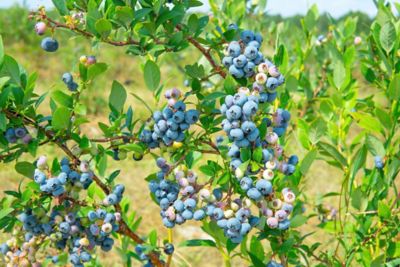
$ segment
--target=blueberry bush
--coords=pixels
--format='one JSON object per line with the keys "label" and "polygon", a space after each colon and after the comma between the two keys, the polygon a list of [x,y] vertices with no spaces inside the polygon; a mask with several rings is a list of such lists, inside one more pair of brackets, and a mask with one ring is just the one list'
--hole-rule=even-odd
{"label": "blueberry bush", "polygon": [[[119,60],[106,63],[94,55],[83,55],[75,60],[74,68],[52,76],[63,85],[43,94],[35,93],[35,82],[42,78],[35,72],[30,74],[10,55],[0,38],[0,160],[6,164],[13,164],[17,173],[25,177],[16,190],[6,190],[1,200],[0,227],[4,233],[0,250],[4,266],[102,266],[98,253],[117,250],[125,266],[187,266],[191,264],[174,259],[178,246],[173,239],[174,230],[186,223],[195,225],[208,238],[186,239],[178,247],[207,247],[217,250],[226,266],[400,266],[400,252],[398,175],[400,168],[399,104],[400,96],[400,5],[374,1],[379,13],[362,34],[358,35],[361,26],[357,16],[350,16],[340,22],[328,21],[328,26],[321,30],[318,10],[315,5],[296,23],[289,21],[276,24],[265,19],[266,1],[209,1],[211,12],[208,16],[192,10],[203,3],[195,0],[172,1],[130,0],[52,0],[57,12],[39,8],[28,15],[35,26],[30,28],[42,39],[37,45],[46,53],[56,56],[67,40],[58,36],[68,33],[70,38],[81,37],[97,49],[105,46],[126,51],[126,55],[138,58],[146,89],[157,104],[157,111],[138,95],[127,91],[123,83],[113,80],[110,90],[94,82]],[[159,208],[159,224],[168,229],[166,236],[156,231],[147,233],[140,228],[146,221],[124,195],[126,186],[118,181],[120,170],[108,172],[108,162],[152,160],[158,171],[147,176],[136,172],[133,179],[147,180],[149,190],[147,195]],[[88,132],[90,106],[88,102],[93,86],[108,92],[108,121],[98,121],[98,135]],[[306,190],[309,172],[326,169],[325,175],[316,176],[329,188],[323,194],[309,195]],[[162,67],[178,68],[186,83],[167,90]],[[59,150],[65,155],[42,155],[46,146]],[[340,181],[340,189],[328,191],[334,178]],[[136,116],[134,109],[148,112],[145,119]],[[128,93],[141,105],[129,106]],[[188,64],[181,67],[182,56]]]}

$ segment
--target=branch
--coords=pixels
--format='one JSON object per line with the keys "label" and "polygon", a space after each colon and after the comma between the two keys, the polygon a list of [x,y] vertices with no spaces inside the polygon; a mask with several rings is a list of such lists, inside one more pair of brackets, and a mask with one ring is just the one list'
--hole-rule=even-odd
{"label": "branch", "polygon": [[[74,32],[84,36],[88,38],[92,38],[96,37],[91,33],[87,31],[78,28],[72,25],[68,25],[57,21],[52,19],[46,15],[45,11],[40,11],[38,12],[32,12],[31,16],[35,15],[39,16],[41,20],[45,21],[51,26],[55,28],[63,28],[68,29]],[[220,65],[216,63],[216,62],[211,55],[211,49],[203,47],[196,39],[191,36],[187,36],[186,39],[204,55],[211,65],[213,69],[213,73],[211,76],[218,73],[221,77],[226,78],[226,74]],[[102,42],[107,43],[111,45],[116,46],[136,45],[140,46],[140,42],[135,40],[131,39],[124,41],[119,41],[108,39],[101,39]],[[166,43],[161,41],[157,38],[153,38],[155,43],[161,45],[165,45]],[[182,25],[177,25],[176,28],[178,31],[182,31]],[[170,49],[166,48],[167,51],[171,51]]]}
{"label": "branch", "polygon": [[[209,62],[213,68],[214,72],[217,73],[224,78],[226,77],[226,74],[223,70],[220,65],[218,65],[212,57],[209,49],[204,48],[196,39],[191,36],[187,36],[186,39],[204,55]],[[180,31],[182,31],[182,25],[177,25],[176,28],[177,29]]]}

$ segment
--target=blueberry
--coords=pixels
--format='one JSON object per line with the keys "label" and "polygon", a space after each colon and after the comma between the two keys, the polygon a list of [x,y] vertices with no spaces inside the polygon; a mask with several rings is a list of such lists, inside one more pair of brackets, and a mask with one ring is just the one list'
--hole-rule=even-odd
{"label": "blueberry", "polygon": [[46,27],[46,23],[42,22],[38,22],[37,24],[36,22],[35,28],[35,32],[39,35],[43,35],[45,33],[47,25]]}
{"label": "blueberry", "polygon": [[254,74],[254,72],[255,64],[253,62],[249,61],[243,68],[244,72],[246,73],[250,73]]}
{"label": "blueberry", "polygon": [[184,203],[185,209],[193,210],[191,209],[195,208],[196,204],[196,201],[194,199],[190,198],[189,198],[185,200]]}
{"label": "blueberry", "polygon": [[243,114],[249,117],[253,115],[257,112],[258,108],[258,104],[252,101],[247,101],[243,106]]}
{"label": "blueberry", "polygon": [[223,210],[220,208],[215,208],[212,212],[212,218],[216,220],[219,220],[223,218],[224,214]]}
{"label": "blueberry", "polygon": [[242,140],[244,138],[244,134],[242,130],[239,128],[235,129],[232,129],[229,134],[230,134],[231,137],[235,140]]}
{"label": "blueberry", "polygon": [[258,49],[254,46],[247,46],[244,51],[244,56],[250,60],[255,60],[258,55]]}
{"label": "blueberry", "polygon": [[15,136],[19,138],[23,138],[27,133],[27,130],[23,127],[19,127],[15,129]]}
{"label": "blueberry", "polygon": [[247,177],[243,177],[240,181],[240,184],[241,188],[245,191],[247,191],[252,187],[253,181],[252,179],[246,176]]}
{"label": "blueberry", "polygon": [[231,57],[238,57],[240,54],[241,48],[239,43],[235,41],[231,42],[228,46],[228,52]]}
{"label": "blueberry", "polygon": [[240,38],[246,43],[248,43],[254,40],[254,33],[252,31],[248,30],[243,30],[245,31],[242,31]]}
{"label": "blueberry", "polygon": [[228,25],[228,30],[238,30],[238,28],[237,24],[233,23],[232,23]]}
{"label": "blueberry", "polygon": [[245,75],[243,70],[239,68],[238,69],[235,65],[231,65],[229,68],[229,73],[234,77],[238,79],[242,78]]}
{"label": "blueberry", "polygon": [[251,199],[252,199],[256,201],[260,200],[262,198],[262,194],[261,193],[258,189],[254,188],[250,188],[247,192],[247,196]]}
{"label": "blueberry", "polygon": [[206,215],[205,211],[201,209],[198,209],[200,210],[195,211],[193,215],[193,217],[195,220],[199,220],[198,221],[203,219]]}
{"label": "blueberry", "polygon": [[75,82],[70,82],[72,83],[68,83],[67,86],[68,89],[73,92],[77,91],[78,86],[79,87],[77,83]]}
{"label": "blueberry", "polygon": [[167,107],[163,110],[162,114],[163,113],[164,120],[165,118],[166,120],[170,118],[172,118],[174,112],[173,111],[173,110]]}
{"label": "blueberry", "polygon": [[245,235],[249,233],[252,227],[251,226],[249,223],[243,223],[242,225],[241,223],[240,233],[241,235]]}
{"label": "blueberry", "polygon": [[227,118],[231,120],[235,120],[239,119],[242,115],[242,110],[239,106],[235,105],[233,105],[227,112]]}
{"label": "blueberry", "polygon": [[220,228],[224,228],[223,229],[227,227],[227,224],[228,220],[224,219],[219,219],[221,220],[217,220],[217,224]]}
{"label": "blueberry", "polygon": [[247,47],[252,46],[256,48],[258,50],[259,49],[261,44],[259,44],[261,43],[255,40],[250,42],[247,44]]}
{"label": "blueberry", "polygon": [[6,243],[4,243],[0,245],[0,254],[1,252],[4,256],[10,249]]}
{"label": "blueberry", "polygon": [[67,222],[62,222],[61,224],[60,222],[59,229],[61,232],[66,234],[67,232],[68,234],[71,229],[70,224]]}
{"label": "blueberry", "polygon": [[258,33],[254,35],[254,40],[258,42],[260,45],[263,41],[263,39],[261,35],[261,34]]}
{"label": "blueberry", "polygon": [[184,102],[183,104],[183,101],[179,101],[175,103],[174,108],[175,109],[179,111],[183,111],[182,112],[186,110],[186,106]]}
{"label": "blueberry", "polygon": [[233,63],[233,57],[229,56],[227,56],[222,59],[222,64],[227,68],[229,68]]}
{"label": "blueberry", "polygon": [[55,52],[58,48],[58,44],[57,40],[54,39],[50,37],[47,37],[42,40],[41,45],[42,49],[43,49],[48,52]]}
{"label": "blueberry", "polygon": [[383,161],[381,156],[376,156],[374,157],[375,167],[378,169],[383,169],[384,165]]}
{"label": "blueberry", "polygon": [[101,209],[97,209],[96,212],[97,217],[100,219],[104,219],[107,213],[105,210]]}
{"label": "blueberry", "polygon": [[199,118],[199,112],[196,110],[191,109],[193,110],[188,110],[185,114],[185,122],[189,124],[193,124],[197,122]]}
{"label": "blueberry", "polygon": [[83,250],[80,254],[80,260],[83,262],[89,262],[91,260],[91,256],[88,252],[84,251]]}
{"label": "blueberry", "polygon": [[168,255],[172,255],[174,251],[174,247],[173,244],[169,243],[166,243],[164,246],[164,253]]}
{"label": "blueberry", "polygon": [[247,64],[247,59],[245,55],[239,55],[239,56],[233,59],[233,63],[236,68],[241,69]]}
{"label": "blueberry", "polygon": [[288,160],[288,164],[297,165],[299,160],[297,155],[291,155]]}
{"label": "blueberry", "polygon": [[163,117],[163,114],[159,111],[155,111],[152,116],[154,121],[156,122],[160,121]]}
{"label": "blueberry", "polygon": [[272,193],[272,185],[270,181],[263,179],[261,179],[257,181],[255,186],[258,191],[265,196],[266,196]]}
{"label": "blueberry", "polygon": [[279,222],[278,227],[278,229],[283,230],[287,230],[290,226],[290,221],[287,219],[281,222]]}
{"label": "blueberry", "polygon": [[178,111],[174,113],[173,117],[172,117],[174,122],[178,124],[184,121],[185,119],[185,113],[182,111]]}
{"label": "blueberry", "polygon": [[247,101],[248,99],[246,95],[247,94],[242,93],[238,93],[234,95],[234,104],[239,106],[243,106]]}
{"label": "blueberry", "polygon": [[114,240],[110,238],[106,237],[102,243],[101,245],[101,249],[106,252],[111,250],[114,243]]}
{"label": "blueberry", "polygon": [[185,209],[182,213],[182,217],[187,220],[189,220],[193,218],[193,212],[189,210]]}
{"label": "blueberry", "polygon": [[71,73],[64,73],[62,76],[62,81],[67,85],[73,82],[73,77]]}
{"label": "blueberry", "polygon": [[227,228],[233,231],[239,231],[241,227],[241,225],[240,221],[236,218],[230,218],[227,223]]}
{"label": "blueberry", "polygon": [[158,159],[157,157],[156,164],[159,168],[162,168],[167,165],[167,162],[164,158],[160,157]]}

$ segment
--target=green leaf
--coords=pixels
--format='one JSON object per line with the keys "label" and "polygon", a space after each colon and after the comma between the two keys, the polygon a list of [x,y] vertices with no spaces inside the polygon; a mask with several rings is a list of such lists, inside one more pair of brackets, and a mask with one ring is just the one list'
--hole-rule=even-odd
{"label": "green leaf", "polygon": [[191,239],[193,240],[188,240],[184,241],[179,244],[180,247],[186,247],[184,246],[191,247],[201,246],[210,247],[216,247],[216,243],[212,240],[204,239]]}
{"label": "green leaf", "polygon": [[151,231],[148,237],[150,245],[154,246],[154,248],[157,244],[157,232],[158,231],[154,230],[152,231]]}
{"label": "green leaf", "polygon": [[0,220],[7,216],[9,214],[13,211],[15,210],[12,208],[3,208],[5,209],[1,209],[0,212]]}
{"label": "green leaf", "polygon": [[10,56],[6,55],[5,55],[3,60],[3,64],[2,71],[4,71],[9,75],[13,82],[20,84],[21,80],[20,79],[20,69],[18,64],[16,60]]}
{"label": "green leaf", "polygon": [[307,217],[300,214],[297,215],[290,219],[290,227],[297,228],[295,227],[300,227],[302,225],[307,222],[308,218]]}
{"label": "green leaf", "polygon": [[341,88],[345,80],[346,76],[346,70],[342,62],[341,61],[337,61],[334,65],[333,78],[334,83],[337,88]]}
{"label": "green leaf", "polygon": [[2,39],[2,37],[0,34],[0,66],[2,65],[4,58],[4,47]]}
{"label": "green leaf", "polygon": [[233,76],[227,76],[224,80],[224,84],[223,84],[225,92],[232,95],[236,93],[236,85],[235,80],[231,77]]}
{"label": "green leaf", "polygon": [[117,112],[121,112],[124,106],[127,96],[126,90],[125,89],[119,82],[114,80],[112,86],[111,92],[109,98],[109,104],[110,108],[116,110]]}
{"label": "green leaf", "polygon": [[0,112],[0,131],[5,131],[7,127],[7,122],[6,115],[4,113]]}
{"label": "green leaf", "polygon": [[304,175],[307,173],[313,162],[316,158],[317,154],[317,150],[316,149],[312,149],[314,150],[309,151],[302,161],[300,166],[300,170],[303,175]]}
{"label": "green leaf", "polygon": [[367,113],[357,112],[352,112],[351,115],[356,121],[358,125],[368,131],[373,132],[379,132],[383,129],[382,128],[381,124],[377,118]]}
{"label": "green leaf", "polygon": [[366,145],[369,151],[375,156],[377,156],[377,155],[382,157],[383,156],[386,154],[384,146],[382,142],[376,137],[372,135],[367,135],[366,138]]}
{"label": "green leaf", "polygon": [[68,108],[61,106],[62,107],[58,107],[53,114],[52,121],[52,126],[57,130],[64,130],[68,128],[70,122],[71,116],[71,112]]}
{"label": "green leaf", "polygon": [[355,177],[360,168],[365,165],[367,153],[367,150],[365,146],[362,146],[357,152],[353,158],[350,173],[350,179],[349,186],[350,194],[351,194]]}
{"label": "green leaf", "polygon": [[115,10],[115,19],[120,21],[126,25],[130,25],[129,24],[134,18],[134,13],[131,7],[125,6],[117,6]]}
{"label": "green leaf", "polygon": [[366,199],[364,194],[361,189],[361,187],[357,187],[353,192],[351,195],[351,203],[354,208],[361,211],[365,210],[365,209],[368,204],[368,199]]}
{"label": "green leaf", "polygon": [[108,67],[107,64],[103,63],[97,63],[88,67],[87,74],[87,78],[88,80],[92,80],[99,75],[107,70]]}
{"label": "green leaf", "polygon": [[160,76],[161,76],[159,67],[158,66],[154,61],[150,60],[148,60],[145,65],[144,68],[144,78],[146,86],[152,91],[155,91],[158,87],[160,83]]}
{"label": "green leaf", "polygon": [[111,22],[104,18],[100,18],[102,19],[97,20],[95,24],[95,28],[98,34],[100,34],[102,38],[106,38],[111,32],[112,28],[112,26]]}
{"label": "green leaf", "polygon": [[387,21],[383,26],[380,32],[379,39],[380,43],[382,47],[386,52],[388,54],[393,49],[396,39],[396,31],[395,27],[391,21]]}
{"label": "green leaf", "polygon": [[185,70],[188,75],[193,78],[203,78],[205,75],[205,71],[203,65],[201,65],[197,63],[196,63],[192,65],[187,65],[185,66]]}
{"label": "green leaf", "polygon": [[389,97],[391,100],[395,100],[399,101],[400,99],[400,73],[396,75],[395,75],[391,82],[390,83],[388,91]]}
{"label": "green leaf", "polygon": [[346,160],[340,152],[333,146],[327,143],[321,142],[319,144],[318,142],[319,149],[323,152],[324,152],[334,159],[343,167],[347,166],[347,162]]}
{"label": "green leaf", "polygon": [[379,201],[378,204],[378,216],[384,219],[387,219],[391,217],[391,211],[389,206],[382,201]]}
{"label": "green leaf", "polygon": [[57,91],[53,91],[53,92],[51,95],[52,99],[54,100],[61,105],[65,107],[72,108],[73,102],[73,101],[72,97],[59,90],[55,90]]}
{"label": "green leaf", "polygon": [[64,0],[52,0],[53,3],[56,8],[60,14],[60,15],[64,16],[69,14],[69,11],[66,5],[66,1]]}
{"label": "green leaf", "polygon": [[35,167],[32,163],[25,161],[21,162],[17,162],[15,166],[15,170],[20,174],[31,179],[33,179],[35,168]]}

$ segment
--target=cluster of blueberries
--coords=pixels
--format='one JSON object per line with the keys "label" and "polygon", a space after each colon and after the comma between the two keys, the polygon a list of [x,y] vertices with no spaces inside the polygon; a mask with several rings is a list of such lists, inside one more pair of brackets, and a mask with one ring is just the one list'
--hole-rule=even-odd
{"label": "cluster of blueberries", "polygon": [[249,30],[245,30],[241,32],[240,41],[233,41],[229,43],[224,52],[224,57],[222,60],[222,64],[228,69],[230,74],[236,78],[251,77],[255,75],[255,70],[256,66],[263,62],[264,58],[263,54],[259,51],[263,40],[262,36],[258,33],[256,34]]}
{"label": "cluster of blueberries", "polygon": [[[51,37],[44,37],[46,38],[42,39],[41,44],[42,49],[48,52],[54,52],[58,49],[59,45],[57,40]],[[39,35],[43,35],[46,31],[47,26],[46,23],[42,22],[38,22],[35,26],[35,32]]]}
{"label": "cluster of blueberries", "polygon": [[[223,197],[224,194],[221,188],[216,188],[211,191],[205,186],[197,183],[197,177],[191,170],[185,171],[184,167],[180,166],[174,169],[172,165],[168,164],[164,158],[157,158],[157,166],[161,169],[157,174],[157,179],[150,181],[149,187],[161,209],[161,215],[163,223],[167,228],[172,228],[185,222],[192,219],[197,220],[202,220],[208,217],[224,230],[225,235],[233,242],[240,243],[250,230],[258,224],[260,220],[259,217],[252,215],[251,206],[254,201],[260,209],[260,214],[266,217],[267,225],[271,228],[277,228],[281,230],[286,230],[291,222],[287,219],[293,208],[292,204],[295,200],[295,196],[293,192],[287,188],[283,190],[279,198],[277,193],[273,189],[272,185],[270,181],[272,178],[258,180],[255,185],[251,176],[242,177],[240,184],[242,189],[247,192],[247,196],[243,198],[229,199]],[[168,180],[168,176],[173,172],[174,180]],[[144,255],[142,261],[147,259]]]}
{"label": "cluster of blueberries", "polygon": [[117,184],[113,189],[111,193],[105,197],[104,201],[103,199],[103,204],[107,206],[114,205],[118,204],[122,199],[123,194],[125,190],[125,189],[124,185],[120,184]]}
{"label": "cluster of blueberries", "polygon": [[48,168],[47,162],[47,158],[45,156],[41,156],[37,161],[34,177],[35,182],[40,185],[40,191],[50,194],[55,197],[60,196],[68,190],[73,197],[79,193],[80,188],[87,189],[93,181],[93,174],[90,170],[87,162],[82,162],[80,166],[80,173],[77,171],[71,169],[69,165],[69,161],[66,157],[60,161],[61,171],[57,177],[52,177],[47,178],[45,172]]}
{"label": "cluster of blueberries", "polygon": [[13,128],[11,127],[6,130],[4,134],[5,139],[6,137],[7,142],[13,144],[19,142],[17,141],[21,141],[24,144],[28,144],[32,141],[32,137],[28,132],[24,126],[20,126],[22,127]]}
{"label": "cluster of blueberries", "polygon": [[176,224],[180,225],[187,221],[192,219],[199,220],[203,219],[206,215],[204,209],[197,209],[198,199],[196,195],[198,191],[199,186],[197,183],[197,176],[193,171],[189,170],[185,172],[184,170],[174,170],[175,181],[169,181],[168,176],[172,170],[172,166],[168,164],[164,158],[158,158],[156,163],[160,170],[157,174],[157,179],[150,182],[149,185],[150,190],[154,195],[161,209],[160,215],[161,215],[163,223],[167,228],[172,228]]}
{"label": "cluster of blueberries", "polygon": [[153,129],[151,130],[146,129],[141,132],[140,136],[140,140],[146,144],[150,148],[154,148],[159,147],[161,142],[162,143],[167,146],[171,146],[175,142],[182,142],[185,137],[184,131],[197,122],[199,118],[199,113],[196,109],[186,110],[186,104],[182,101],[177,100],[181,94],[179,90],[166,91],[171,93],[165,96],[168,100],[168,106],[163,109],[163,111],[155,111],[152,117],[154,124]]}
{"label": "cluster of blueberries", "polygon": [[[261,123],[265,124],[269,131],[265,138],[261,139],[258,128],[253,119],[259,108],[259,96],[254,94],[248,95],[243,91],[232,96],[230,95],[226,96],[224,104],[221,106],[220,111],[225,118],[222,122],[222,127],[232,144],[229,149],[228,155],[231,159],[231,167],[235,170],[243,163],[240,157],[240,148],[262,147],[262,159],[264,163],[271,161],[277,161],[282,155],[283,149],[278,143],[278,138],[285,133],[290,117],[290,112],[279,108],[272,116],[272,118],[264,118]],[[292,174],[295,170],[294,166],[296,165],[298,160],[296,156],[292,156],[289,163],[276,164],[282,172],[288,175]]]}
{"label": "cluster of blueberries", "polygon": [[258,66],[257,71],[254,82],[252,85],[252,90],[260,94],[260,103],[267,103],[265,102],[271,103],[276,99],[277,95],[277,88],[282,85],[285,81],[284,76],[280,73],[278,69],[273,63],[268,60],[266,60]]}
{"label": "cluster of blueberries", "polygon": [[[41,263],[37,261],[36,256],[40,243],[41,243],[37,235],[38,235],[46,231],[48,232],[51,226],[43,226],[44,224],[40,223],[34,215],[32,211],[28,211],[24,216],[18,216],[17,218],[23,221],[23,228],[26,229],[32,230],[31,232],[26,231],[25,235],[20,231],[14,231],[15,235],[0,245],[0,253],[4,255],[4,259],[7,264],[6,267],[23,266],[42,267]],[[38,210],[34,211],[38,213]],[[46,225],[50,225],[47,222]],[[36,235],[32,231],[35,231]]]}
{"label": "cluster of blueberries", "polygon": [[[151,250],[149,247],[144,244],[137,244],[135,247],[135,251],[141,261],[146,261],[146,263],[142,266],[145,267],[152,267],[154,266],[150,260],[148,254]],[[166,255],[171,255],[173,254],[175,249],[173,244],[168,242],[164,244],[164,246],[163,250]]]}
{"label": "cluster of blueberries", "polygon": [[62,75],[62,80],[70,91],[74,92],[77,91],[78,85],[73,79],[73,77],[71,73],[67,72]]}
{"label": "cluster of blueberries", "polygon": [[[36,262],[34,246],[39,242],[49,239],[56,249],[61,250],[67,249],[69,253],[69,259],[73,266],[78,267],[83,267],[85,262],[89,262],[92,258],[91,254],[97,245],[104,251],[109,251],[113,248],[114,241],[111,236],[114,232],[118,231],[119,227],[118,223],[121,219],[120,213],[109,212],[104,209],[89,210],[87,216],[79,217],[77,209],[73,209],[74,201],[69,199],[60,197],[58,206],[54,206],[49,213],[43,208],[36,208],[32,210],[26,210],[20,213],[17,217],[22,224],[22,231],[18,233],[24,233],[24,244],[20,245],[23,242],[14,242],[15,238],[12,239],[0,246],[0,250],[11,263],[16,263],[9,266],[31,266],[19,264],[27,257],[30,263]],[[68,190],[69,196],[75,199],[79,195],[73,195],[73,192],[79,192],[80,187],[87,189],[92,180],[92,175],[87,162],[82,162],[80,166],[80,173],[70,169],[68,159],[65,158],[60,161],[61,169],[60,174],[55,178],[51,178],[47,179],[44,172],[48,169],[46,157],[42,156],[36,161],[37,169],[35,170],[34,179],[36,183],[40,184],[40,190],[55,197],[59,197]],[[121,185],[116,185],[113,190],[103,201],[104,205],[113,205],[117,203],[121,200],[125,188]],[[50,258],[54,264],[58,261],[58,257],[55,256]],[[28,254],[23,250],[28,250]],[[38,267],[41,263],[36,263]]]}

